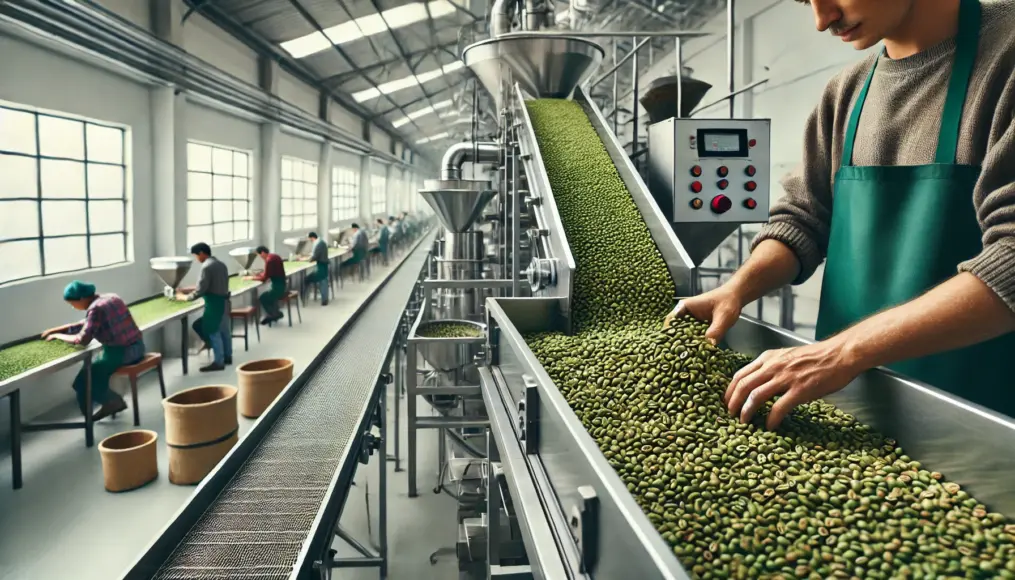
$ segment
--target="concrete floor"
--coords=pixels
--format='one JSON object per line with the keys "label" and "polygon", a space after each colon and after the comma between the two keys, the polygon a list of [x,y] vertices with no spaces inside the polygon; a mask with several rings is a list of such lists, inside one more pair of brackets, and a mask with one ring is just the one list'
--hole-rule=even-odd
{"label": "concrete floor", "polygon": [[[44,579],[107,580],[119,577],[185,502],[195,488],[170,485],[164,445],[159,448],[160,478],[146,487],[119,495],[104,491],[98,447],[85,448],[81,430],[25,434],[23,444],[24,487],[16,492],[11,488],[9,451],[0,451],[0,580],[29,580]],[[432,567],[428,555],[443,546],[453,546],[456,536],[454,499],[432,494],[437,442],[434,431],[422,431],[419,438],[420,474],[420,497],[408,499],[406,472],[395,472],[393,462],[388,462],[388,531],[390,560],[389,577],[395,579],[432,580],[458,578],[455,556],[444,556]],[[298,373],[311,359],[390,270],[375,267],[371,281],[347,284],[326,308],[312,302],[303,312],[303,324],[262,329],[262,343],[253,339],[249,353],[242,350],[242,339],[233,340],[235,365],[248,360],[285,356],[295,358]],[[373,461],[367,466],[361,466],[343,516],[342,526],[366,546],[377,542],[377,463]],[[203,356],[191,359],[191,375],[183,377],[179,360],[167,361],[165,371],[168,394],[203,384],[236,384],[233,370],[205,375],[196,372],[197,362],[204,363]],[[164,423],[157,383],[151,375],[142,380],[139,393],[142,428],[155,430],[163,441]],[[132,416],[129,412],[96,424],[96,440],[132,428]],[[339,571],[337,578],[377,578],[377,569]],[[75,412],[69,387],[67,405],[46,416],[72,418]],[[369,492],[372,540],[368,540],[365,496]],[[389,425],[393,425],[393,387],[388,395]],[[404,469],[405,422],[402,400],[402,465]],[[254,422],[240,417],[241,437]],[[354,555],[344,546],[335,545],[342,557]],[[393,441],[389,439],[389,453],[393,452]]]}

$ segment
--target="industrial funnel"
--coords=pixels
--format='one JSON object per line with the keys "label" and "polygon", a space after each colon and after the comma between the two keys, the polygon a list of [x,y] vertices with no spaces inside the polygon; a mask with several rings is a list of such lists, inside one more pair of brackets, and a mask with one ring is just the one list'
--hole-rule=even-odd
{"label": "industrial funnel", "polygon": [[443,225],[449,232],[460,233],[470,228],[496,193],[490,182],[475,180],[424,180],[424,188],[418,192],[432,208]]}
{"label": "industrial funnel", "polygon": [[251,266],[258,256],[254,247],[242,247],[230,251],[229,255],[235,259],[240,265],[242,270],[246,271],[250,269]]}
{"label": "industrial funnel", "polygon": [[649,114],[650,123],[656,123],[670,118],[679,117],[684,118],[689,117],[694,108],[698,105],[712,85],[703,81],[684,76],[680,79],[682,108],[681,114],[677,114],[677,94],[678,80],[677,76],[668,76],[658,78],[650,84],[646,92],[639,100],[641,104]]}
{"label": "industrial funnel", "polygon": [[[486,328],[484,324],[466,320],[442,320],[423,323],[419,325],[413,338],[420,356],[436,370],[443,372],[450,372],[464,367],[474,363],[477,355],[483,346]],[[425,337],[429,326],[450,323],[475,327],[477,337],[461,338],[433,338]]]}
{"label": "industrial funnel", "polygon": [[462,59],[466,66],[471,69],[496,102],[498,110],[502,107],[501,80],[509,76],[525,91],[537,98],[570,98],[575,88],[588,79],[603,59],[604,51],[598,44],[584,39],[565,36],[542,36],[537,33],[511,33],[475,43],[465,48],[462,54]]}
{"label": "industrial funnel", "polygon": [[292,238],[287,238],[283,240],[283,244],[290,248],[290,258],[303,255],[309,243],[309,238],[303,237],[294,237]]}
{"label": "industrial funnel", "polygon": [[191,257],[158,257],[150,259],[150,266],[152,269],[166,285],[164,292],[165,297],[172,297],[180,284],[189,271],[193,262]]}

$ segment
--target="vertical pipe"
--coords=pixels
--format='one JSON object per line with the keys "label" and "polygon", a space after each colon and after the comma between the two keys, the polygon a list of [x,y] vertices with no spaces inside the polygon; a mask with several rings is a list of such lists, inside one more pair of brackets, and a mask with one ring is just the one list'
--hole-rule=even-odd
{"label": "vertical pipe", "polygon": [[727,18],[727,70],[728,92],[731,95],[728,104],[730,119],[734,118],[735,114],[735,76],[734,72],[735,64],[734,52],[735,48],[734,34],[735,22],[735,0],[726,0],[727,8],[726,14]]}
{"label": "vertical pipe", "polygon": [[677,98],[677,118],[682,118],[683,100],[683,91],[682,86],[683,76],[682,53],[682,38],[679,36],[675,36],[675,48],[674,52],[676,61]]}
{"label": "vertical pipe", "polygon": [[[406,373],[407,393],[407,432],[408,494],[410,498],[418,497],[416,475],[417,459],[416,422],[417,404],[416,406],[417,356],[415,343],[408,343],[407,350],[407,369]],[[431,299],[427,290],[426,299],[428,303]]]}
{"label": "vertical pipe", "polygon": [[[638,144],[639,105],[639,60],[638,49],[635,47],[632,59],[633,62],[632,67],[633,74],[632,83],[633,88],[632,121],[632,154],[637,150]],[[632,37],[633,46],[637,46],[637,37]]]}
{"label": "vertical pipe", "polygon": [[400,471],[400,404],[402,384],[405,379],[404,372],[402,367],[403,359],[403,342],[405,338],[404,329],[404,322],[400,326],[400,331],[396,341],[396,350],[394,354],[394,362],[395,366],[394,373],[394,450],[395,472]]}
{"label": "vertical pipe", "polygon": [[520,243],[520,207],[519,164],[517,144],[511,143],[511,155],[512,203],[511,262],[512,297],[520,297],[520,272],[519,265]]}
{"label": "vertical pipe", "polygon": [[[618,84],[619,70],[614,70],[613,75],[613,85],[612,89],[613,105],[613,131],[615,136],[617,136],[618,130],[618,120],[619,116],[618,109]],[[613,39],[613,64],[615,68],[618,60],[618,39]]]}

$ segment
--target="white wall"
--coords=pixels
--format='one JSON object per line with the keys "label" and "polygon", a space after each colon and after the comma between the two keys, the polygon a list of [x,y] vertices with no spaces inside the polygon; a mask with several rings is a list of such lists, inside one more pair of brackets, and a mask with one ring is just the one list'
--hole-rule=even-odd
{"label": "white wall", "polygon": [[279,96],[284,100],[294,105],[315,116],[319,115],[319,92],[315,89],[303,83],[292,75],[284,71],[280,71],[279,80]]}
{"label": "white wall", "polygon": [[[37,333],[46,328],[71,321],[77,316],[62,300],[62,288],[71,281],[80,277],[95,284],[100,291],[115,292],[129,302],[157,293],[159,286],[147,263],[154,251],[154,238],[147,234],[153,227],[152,169],[151,162],[151,115],[147,89],[130,81],[98,69],[85,66],[31,44],[0,35],[0,99],[16,103],[128,126],[131,131],[131,191],[132,223],[130,229],[134,255],[133,263],[80,273],[47,277],[0,287],[0,344]],[[61,372],[37,383],[22,396],[22,413],[26,419],[51,407],[54,401],[72,400],[73,394],[69,385],[76,370]],[[0,415],[0,424],[6,432],[7,413]]]}
{"label": "white wall", "polygon": [[357,136],[361,136],[363,123],[361,119],[346,109],[335,101],[329,101],[329,117],[331,124],[342,128],[352,133]]}
{"label": "white wall", "polygon": [[137,26],[146,30],[151,30],[150,3],[146,0],[96,0],[96,3],[102,7],[120,16]]}
{"label": "white wall", "polygon": [[[183,25],[184,48],[189,52],[228,73],[248,83],[257,84],[259,77],[257,58],[256,53],[238,40],[225,34],[212,23],[196,12],[190,15]],[[136,2],[142,2],[142,0],[132,0]],[[186,13],[186,8],[181,13]]]}

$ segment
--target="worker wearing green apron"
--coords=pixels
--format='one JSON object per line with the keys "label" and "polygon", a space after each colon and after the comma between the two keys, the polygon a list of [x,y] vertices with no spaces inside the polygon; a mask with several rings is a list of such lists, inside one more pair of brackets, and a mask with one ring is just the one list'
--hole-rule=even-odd
{"label": "worker wearing green apron", "polygon": [[311,256],[307,259],[315,263],[315,269],[306,278],[306,284],[318,283],[321,299],[321,305],[326,306],[329,302],[329,269],[330,259],[327,246],[325,242],[319,238],[315,232],[309,232],[308,237],[313,244]]}
{"label": "worker wearing green apron", "polygon": [[[769,428],[775,428],[793,407],[840,390],[864,370],[882,365],[1012,418],[1015,414],[1015,389],[1007,360],[1015,351],[1015,320],[1012,289],[1007,282],[1015,265],[1015,248],[1009,250],[1015,228],[993,232],[994,224],[1009,222],[1015,200],[1015,164],[1001,137],[988,145],[988,133],[1014,135],[1010,67],[993,67],[994,59],[1010,64],[1015,51],[1010,32],[1015,19],[1008,8],[982,4],[977,0],[955,0],[954,54],[948,55],[948,41],[940,38],[910,59],[930,58],[928,67],[951,61],[932,164],[856,165],[854,152],[864,145],[859,128],[875,82],[902,83],[907,80],[890,76],[908,64],[904,54],[896,59],[878,55],[868,67],[844,128],[839,168],[834,177],[831,209],[793,199],[773,207],[773,219],[755,242],[752,257],[728,283],[714,291],[681,302],[669,318],[687,313],[712,322],[707,336],[716,341],[736,321],[742,307],[790,281],[798,281],[808,254],[806,231],[830,212],[825,267],[816,332],[820,342],[802,347],[769,351],[737,373],[724,396],[730,411],[746,422],[769,400],[779,396],[766,418]],[[975,142],[962,132],[963,120],[985,115],[988,125],[996,120],[998,106],[1005,106],[1000,127],[981,127],[980,163],[961,163],[958,158],[976,159]],[[1008,86],[1009,94],[970,92],[972,78],[978,86]],[[845,24],[835,31],[846,40],[861,33]],[[912,138],[900,146],[918,148],[925,140]],[[879,66],[892,67],[883,79],[875,75]],[[909,103],[898,102],[893,104],[902,112]],[[819,23],[827,16],[814,7]],[[885,137],[874,132],[867,139]]]}
{"label": "worker wearing green apron", "polygon": [[[93,418],[98,420],[125,410],[127,405],[123,398],[109,388],[111,379],[116,370],[122,366],[138,363],[144,356],[145,348],[141,333],[124,301],[115,294],[97,294],[95,285],[73,280],[63,291],[64,300],[74,308],[86,312],[85,321],[65,325],[45,331],[41,337],[46,340],[60,340],[74,345],[87,346],[95,339],[103,345],[101,351],[90,363],[91,401],[102,406]],[[82,414],[88,413],[86,391],[88,377],[83,368],[74,379],[73,385]]]}
{"label": "worker wearing green apron", "polygon": [[212,363],[200,368],[201,372],[221,371],[228,365],[232,364],[232,340],[229,314],[229,280],[228,267],[212,255],[210,246],[205,243],[197,243],[191,247],[191,252],[202,265],[197,288],[189,294],[183,293],[178,294],[177,299],[192,301],[202,298],[204,302],[203,314],[199,320],[194,322],[194,330],[211,348],[214,358]]}
{"label": "worker wearing green apron", "polygon": [[253,276],[247,276],[246,279],[261,282],[270,282],[270,289],[260,295],[259,302],[266,316],[260,321],[263,326],[284,318],[278,306],[278,301],[285,296],[287,288],[287,279],[284,268],[284,264],[280,256],[270,252],[268,248],[264,246],[256,247],[256,252],[261,258],[265,266],[262,272]]}

